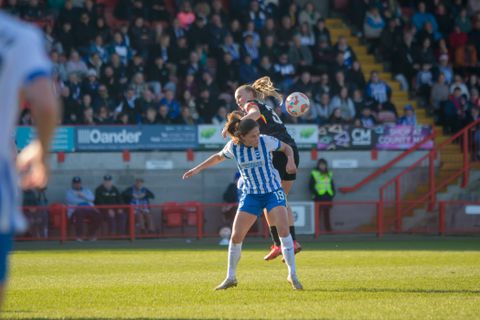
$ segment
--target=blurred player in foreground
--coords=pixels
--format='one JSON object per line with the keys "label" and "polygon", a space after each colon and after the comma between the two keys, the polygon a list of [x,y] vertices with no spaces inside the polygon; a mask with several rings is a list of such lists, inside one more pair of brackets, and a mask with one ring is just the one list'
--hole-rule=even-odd
{"label": "blurred player in foreground", "polygon": [[[49,171],[48,166],[48,152],[51,139],[58,119],[59,107],[58,102],[53,91],[53,85],[50,78],[52,67],[44,48],[42,34],[35,28],[0,12],[0,144],[0,304],[3,300],[8,270],[8,254],[11,248],[14,233],[24,231],[27,225],[19,208],[20,201],[19,184],[22,188],[27,189],[46,186]],[[12,144],[12,137],[15,133],[19,107],[27,102],[32,112],[37,131],[37,137],[16,156],[16,151]]]}

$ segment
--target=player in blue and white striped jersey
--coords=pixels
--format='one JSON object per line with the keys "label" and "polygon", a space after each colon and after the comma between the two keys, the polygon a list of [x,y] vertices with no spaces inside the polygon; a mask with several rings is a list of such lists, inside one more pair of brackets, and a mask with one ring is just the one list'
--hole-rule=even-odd
{"label": "player in blue and white striped jersey", "polygon": [[[58,117],[58,102],[53,91],[53,85],[50,79],[52,67],[44,48],[42,33],[37,29],[25,23],[19,21],[0,12],[0,151],[0,303],[3,298],[8,266],[7,259],[14,232],[25,231],[26,223],[18,207],[20,203],[18,184],[27,189],[46,186],[48,170],[48,153],[49,145]],[[25,102],[29,103],[36,125],[38,138],[22,150],[15,161],[16,151],[12,146],[12,136],[15,131],[19,107]],[[18,181],[16,168],[20,171],[20,181]]]}
{"label": "player in blue and white striped jersey", "polygon": [[221,290],[237,286],[236,267],[240,258],[242,243],[247,233],[258,217],[262,215],[264,209],[276,220],[280,238],[282,252],[288,268],[288,280],[294,289],[303,289],[296,274],[294,243],[289,231],[289,226],[285,195],[282,188],[279,174],[272,162],[272,151],[278,151],[283,152],[288,160],[286,166],[286,172],[295,173],[296,169],[292,148],[288,145],[271,136],[260,135],[259,125],[255,120],[249,119],[241,120],[242,114],[238,112],[234,112],[228,115],[228,121],[225,128],[232,140],[227,143],[223,149],[184,174],[183,179],[190,178],[205,169],[215,165],[227,159],[235,159],[244,182],[237,212],[234,222],[228,253],[228,267],[227,278],[215,290]]}

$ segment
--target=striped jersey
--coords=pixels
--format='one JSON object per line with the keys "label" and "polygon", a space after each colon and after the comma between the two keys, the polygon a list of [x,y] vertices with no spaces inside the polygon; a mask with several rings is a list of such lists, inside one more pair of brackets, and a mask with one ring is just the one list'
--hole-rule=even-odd
{"label": "striped jersey", "polygon": [[15,167],[14,131],[17,120],[20,101],[20,93],[24,87],[39,77],[50,76],[52,68],[45,49],[41,32],[33,26],[19,21],[5,14],[0,11],[0,143],[0,230],[2,234],[25,229],[26,225],[23,218],[18,209],[20,198]]}
{"label": "striped jersey", "polygon": [[249,147],[242,144],[235,145],[232,140],[226,144],[221,152],[227,159],[235,159],[243,181],[242,192],[249,194],[263,194],[273,192],[281,188],[281,180],[278,172],[274,167],[272,161],[272,156],[271,152],[278,150],[281,145],[280,140],[270,136],[264,135],[260,135],[258,147]]}

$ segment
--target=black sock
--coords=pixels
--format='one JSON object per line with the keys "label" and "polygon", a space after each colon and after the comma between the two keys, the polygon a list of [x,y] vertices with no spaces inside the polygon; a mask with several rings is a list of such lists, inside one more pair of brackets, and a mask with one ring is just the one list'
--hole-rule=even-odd
{"label": "black sock", "polygon": [[290,226],[289,229],[291,236],[294,242],[296,240],[295,229],[295,227],[294,226]]}
{"label": "black sock", "polygon": [[275,226],[271,226],[270,229],[270,233],[272,241],[274,242],[276,246],[281,246],[281,244],[280,239],[278,234],[277,229]]}

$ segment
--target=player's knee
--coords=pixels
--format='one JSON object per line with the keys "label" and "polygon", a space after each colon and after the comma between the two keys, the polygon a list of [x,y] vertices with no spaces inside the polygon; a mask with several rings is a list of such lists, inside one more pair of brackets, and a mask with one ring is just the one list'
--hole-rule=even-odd
{"label": "player's knee", "polygon": [[231,238],[232,243],[237,244],[243,242],[243,236],[241,234],[233,232]]}

